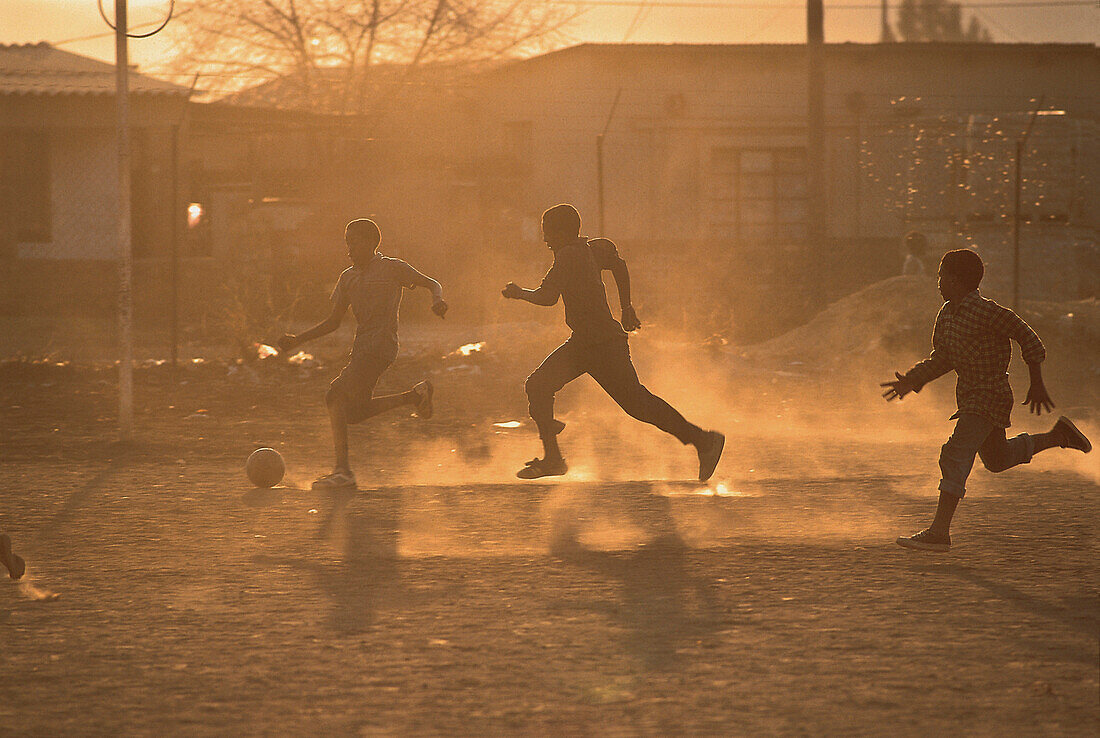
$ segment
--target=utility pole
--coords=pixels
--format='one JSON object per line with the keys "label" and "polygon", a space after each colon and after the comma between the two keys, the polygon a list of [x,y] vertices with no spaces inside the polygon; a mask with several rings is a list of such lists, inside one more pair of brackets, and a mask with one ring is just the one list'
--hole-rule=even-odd
{"label": "utility pole", "polygon": [[200,75],[196,73],[192,81],[180,118],[171,128],[171,233],[169,274],[170,292],[170,305],[169,310],[171,351],[170,356],[171,365],[174,370],[178,366],[179,340],[179,249],[181,219],[185,218],[185,211],[181,206],[179,194],[179,154],[181,130],[185,132],[190,108],[190,100]]}
{"label": "utility pole", "polygon": [[879,43],[891,43],[896,40],[889,24],[888,4],[888,0],[881,0],[880,38]]}
{"label": "utility pole", "polygon": [[617,91],[604,127],[601,133],[597,134],[596,143],[597,165],[597,193],[598,215],[599,235],[606,234],[605,225],[604,169],[604,151],[603,147],[605,135],[611,124],[622,90],[621,86]]}
{"label": "utility pole", "polygon": [[814,273],[821,274],[817,266],[821,265],[825,257],[827,226],[825,167],[825,123],[824,94],[825,80],[824,57],[823,0],[807,0],[807,144],[808,246],[811,252],[807,264],[815,264]]}
{"label": "utility pole", "polygon": [[183,216],[180,206],[179,189],[179,145],[181,123],[175,123],[171,129],[171,208],[171,233],[169,270],[170,292],[169,327],[171,348],[170,361],[173,369],[177,368],[179,343],[178,332],[178,308],[179,294],[178,283],[179,261],[179,241],[180,221]]}
{"label": "utility pole", "polygon": [[133,347],[131,217],[131,181],[129,121],[127,0],[115,0],[116,78],[116,119],[118,154],[118,272],[119,366],[119,428],[121,440],[128,441],[133,439]]}
{"label": "utility pole", "polygon": [[1028,124],[1022,137],[1016,140],[1014,170],[1014,204],[1012,224],[1013,248],[1013,310],[1018,311],[1020,306],[1020,249],[1022,182],[1022,164],[1026,145],[1046,96],[1040,98],[1029,118]]}

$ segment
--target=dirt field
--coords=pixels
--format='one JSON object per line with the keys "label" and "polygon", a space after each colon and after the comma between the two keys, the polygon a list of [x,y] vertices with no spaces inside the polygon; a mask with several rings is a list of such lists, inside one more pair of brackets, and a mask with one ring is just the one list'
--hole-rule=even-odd
{"label": "dirt field", "polygon": [[[279,367],[234,369],[212,361],[174,373],[161,367],[137,372],[139,443],[115,445],[115,394],[110,370],[7,364],[0,377],[3,470],[0,523],[29,562],[24,582],[0,581],[0,725],[5,735],[155,734],[918,735],[1096,735],[1100,728],[1100,613],[1097,532],[1099,457],[1052,450],[1027,467],[996,476],[977,469],[955,525],[956,548],[948,555],[914,555],[892,541],[925,525],[934,506],[937,450],[948,432],[950,386],[896,406],[872,405],[874,381],[856,389],[798,373],[697,376],[674,359],[688,349],[636,346],[642,378],[690,416],[728,432],[727,455],[710,487],[690,483],[695,460],[673,440],[618,413],[587,379],[565,392],[561,404],[571,475],[551,483],[518,483],[510,474],[539,449],[531,428],[493,426],[526,419],[521,379],[553,345],[542,336],[501,341],[455,329],[411,341],[383,384],[395,389],[431,373],[438,386],[437,417],[425,422],[398,413],[352,430],[360,493],[336,496],[309,492],[309,480],[329,467],[328,429],[320,398],[336,364],[311,371]],[[287,487],[253,490],[242,473],[243,458],[260,444],[280,448],[288,463]],[[1049,423],[1016,412],[1017,430],[1042,431]],[[452,354],[454,347],[483,337],[485,350]],[[1051,383],[1056,400],[1071,392]],[[318,349],[335,352],[340,336]]]}

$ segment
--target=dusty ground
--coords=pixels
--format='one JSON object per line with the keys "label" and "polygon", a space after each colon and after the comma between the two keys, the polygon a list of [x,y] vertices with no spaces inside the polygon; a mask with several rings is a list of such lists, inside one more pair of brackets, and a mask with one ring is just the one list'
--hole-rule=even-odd
{"label": "dusty ground", "polygon": [[[551,345],[511,340],[512,360],[492,352],[439,358],[470,335],[412,341],[386,381],[393,389],[431,372],[439,385],[437,416],[428,422],[396,415],[352,431],[361,493],[339,497],[307,491],[309,480],[328,466],[327,432],[320,396],[334,365],[311,373],[261,367],[256,378],[218,366],[138,372],[139,442],[126,448],[113,443],[115,402],[110,371],[9,365],[0,378],[3,468],[0,520],[30,564],[24,583],[0,582],[0,722],[5,734],[493,734],[1096,735],[1100,728],[1097,553],[1098,459],[1051,451],[1027,467],[996,476],[977,470],[955,527],[956,549],[947,555],[918,555],[894,546],[893,537],[924,525],[934,502],[938,446],[946,435],[949,391],[858,415],[839,406],[874,397],[874,387],[830,394],[839,384],[796,376],[707,378],[702,394],[680,366],[638,358],[643,377],[691,416],[728,431],[727,455],[711,487],[690,484],[694,461],[676,442],[621,415],[588,384],[567,391],[562,403],[572,475],[550,484],[518,484],[509,474],[537,451],[531,430],[491,425],[523,418],[522,377]],[[289,463],[288,487],[251,489],[240,467],[258,444],[279,447]],[[1018,416],[1019,430],[1041,430],[1048,422]]]}

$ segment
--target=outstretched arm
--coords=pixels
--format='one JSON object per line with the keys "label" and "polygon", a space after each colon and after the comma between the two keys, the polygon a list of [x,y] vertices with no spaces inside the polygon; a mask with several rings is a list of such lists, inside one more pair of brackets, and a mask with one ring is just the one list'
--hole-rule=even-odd
{"label": "outstretched arm", "polygon": [[278,340],[279,349],[283,352],[290,351],[307,342],[334,332],[340,325],[348,307],[347,302],[337,301],[333,305],[332,311],[326,319],[299,335],[291,334],[286,334]]}
{"label": "outstretched arm", "polygon": [[509,282],[502,291],[502,295],[508,299],[516,299],[525,301],[540,306],[554,306],[558,301],[560,296],[560,292],[549,287],[545,283],[538,288],[533,290],[523,288],[511,282]]}
{"label": "outstretched arm", "polygon": [[928,383],[951,371],[953,367],[943,356],[933,349],[929,357],[913,366],[905,375],[895,372],[896,380],[880,383],[881,387],[887,388],[883,393],[883,397],[888,401],[899,400],[911,392],[918,392]]}
{"label": "outstretched arm", "polygon": [[413,288],[418,287],[425,287],[430,291],[433,299],[432,311],[441,318],[445,317],[448,307],[444,299],[441,284],[436,280],[410,267],[414,273],[410,282]]}

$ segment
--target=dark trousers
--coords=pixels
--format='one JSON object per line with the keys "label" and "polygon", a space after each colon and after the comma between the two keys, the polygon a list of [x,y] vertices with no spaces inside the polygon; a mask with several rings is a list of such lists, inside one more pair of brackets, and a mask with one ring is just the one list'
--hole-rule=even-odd
{"label": "dark trousers", "polygon": [[985,417],[972,413],[959,413],[955,429],[948,441],[942,446],[939,462],[942,476],[939,486],[940,491],[961,498],[965,496],[965,484],[977,455],[989,471],[998,473],[1018,465],[1029,463],[1034,453],[1034,439],[1027,434],[1021,434],[1009,439],[1004,428],[997,427]]}
{"label": "dark trousers", "polygon": [[627,339],[623,337],[599,343],[579,343],[572,338],[552,352],[528,378],[525,386],[529,401],[530,414],[543,436],[554,433],[554,395],[569,382],[586,373],[590,375],[624,411],[634,418],[653,425],[674,436],[685,445],[699,440],[703,432],[699,427],[692,424],[666,402],[653,394],[641,384],[631,360]]}

